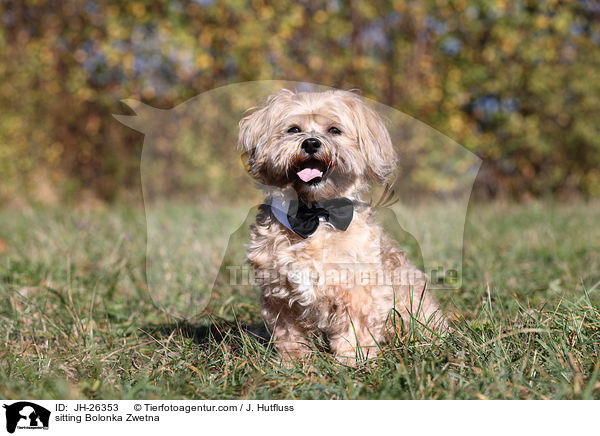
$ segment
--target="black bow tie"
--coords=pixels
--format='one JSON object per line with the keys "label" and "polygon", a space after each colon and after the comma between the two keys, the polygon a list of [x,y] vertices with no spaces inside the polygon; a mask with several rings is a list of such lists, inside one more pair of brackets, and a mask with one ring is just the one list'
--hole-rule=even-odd
{"label": "black bow tie", "polygon": [[314,203],[310,205],[294,200],[291,201],[287,216],[291,229],[301,237],[306,238],[313,234],[318,228],[321,217],[339,230],[344,231],[348,228],[353,218],[354,206],[352,200],[343,197],[325,201],[321,203]]}

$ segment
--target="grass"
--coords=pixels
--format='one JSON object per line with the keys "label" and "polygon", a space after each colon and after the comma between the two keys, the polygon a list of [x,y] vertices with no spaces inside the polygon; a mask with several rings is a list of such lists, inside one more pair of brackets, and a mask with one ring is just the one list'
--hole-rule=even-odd
{"label": "grass", "polygon": [[[145,220],[141,210],[121,208],[86,211],[55,209],[0,210],[0,398],[57,398],[128,399],[143,398],[258,399],[579,399],[600,397],[600,288],[600,251],[599,203],[576,202],[565,204],[542,202],[523,205],[499,203],[475,205],[469,209],[469,223],[465,231],[464,282],[461,291],[440,292],[436,295],[454,319],[455,332],[443,339],[424,340],[416,334],[400,335],[395,343],[383,346],[381,357],[352,369],[338,363],[329,355],[316,351],[311,366],[282,367],[273,348],[260,338],[261,322],[257,289],[234,290],[218,282],[206,312],[181,324],[158,308],[149,296],[145,280]],[[186,215],[186,207],[172,205],[158,213],[181,216],[181,229],[199,221],[214,238],[224,223],[235,224],[240,211],[220,211],[218,217]],[[423,205],[414,210],[416,218],[436,220],[443,205]],[[206,277],[196,284],[209,290],[209,277],[219,266],[203,265]],[[168,254],[174,267],[190,261],[176,251]]]}

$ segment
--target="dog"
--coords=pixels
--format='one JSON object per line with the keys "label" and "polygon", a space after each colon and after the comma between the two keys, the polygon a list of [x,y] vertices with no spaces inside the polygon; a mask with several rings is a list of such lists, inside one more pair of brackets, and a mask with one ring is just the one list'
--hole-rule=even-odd
{"label": "dog", "polygon": [[362,200],[371,183],[386,184],[393,178],[398,159],[388,131],[381,117],[355,92],[339,90],[320,92],[294,92],[284,89],[268,98],[263,106],[250,109],[240,123],[238,147],[247,154],[248,171],[265,187],[266,199],[251,229],[250,242],[247,247],[247,256],[261,290],[262,315],[280,354],[287,359],[306,359],[311,351],[311,337],[324,338],[329,349],[340,361],[353,365],[360,360],[376,357],[380,345],[390,339],[394,329],[390,314],[399,314],[405,324],[414,321],[430,332],[441,332],[447,329],[446,320],[427,288],[427,277],[413,264],[376,221],[373,208]]}

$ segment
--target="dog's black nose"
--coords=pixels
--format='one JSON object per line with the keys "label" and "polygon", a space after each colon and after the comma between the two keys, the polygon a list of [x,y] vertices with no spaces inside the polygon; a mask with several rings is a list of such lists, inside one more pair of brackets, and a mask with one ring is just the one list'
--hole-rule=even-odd
{"label": "dog's black nose", "polygon": [[318,151],[321,146],[321,142],[318,139],[314,138],[308,138],[303,141],[301,146],[303,150],[309,154],[314,154]]}

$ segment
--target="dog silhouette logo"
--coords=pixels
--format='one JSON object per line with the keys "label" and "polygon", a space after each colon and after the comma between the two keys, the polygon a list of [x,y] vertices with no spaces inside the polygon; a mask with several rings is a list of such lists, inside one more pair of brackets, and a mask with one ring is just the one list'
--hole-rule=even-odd
{"label": "dog silhouette logo", "polygon": [[[275,180],[265,179],[252,171],[253,154],[262,147],[237,149],[240,119],[249,114],[247,110],[285,89],[298,93],[332,91],[329,87],[303,82],[267,80],[231,84],[205,92],[170,109],[159,109],[132,99],[121,100],[130,110],[128,115],[114,115],[115,119],[144,135],[140,164],[140,171],[146,223],[146,249],[145,278],[148,292],[155,304],[173,317],[189,320],[203,316],[215,289],[255,286],[254,273],[248,269],[244,246],[250,240],[250,229],[267,195],[281,193],[287,174],[273,172]],[[398,110],[367,99],[361,99],[370,109],[369,114],[377,114],[384,124],[377,124],[379,134],[389,138],[400,159],[393,165],[377,153],[371,153],[367,163],[363,154],[352,154],[356,143],[345,151],[353,155],[336,167],[360,172],[364,165],[379,169],[370,178],[389,172],[398,177],[366,183],[363,200],[377,208],[377,221],[401,249],[408,251],[409,257],[430,279],[430,286],[438,291],[460,290],[462,283],[462,267],[464,235],[472,189],[482,161],[472,152],[428,125]],[[414,206],[427,198],[449,202],[444,208],[444,227],[438,219],[420,219]],[[319,162],[315,168],[297,168],[298,173],[289,168],[294,183],[308,183],[324,171]],[[167,212],[165,199],[190,199],[180,213]],[[286,133],[282,134],[291,141],[288,150],[303,150],[294,138],[301,138],[303,134]],[[289,202],[279,223],[298,229],[298,219],[293,226],[287,217]],[[323,133],[318,137],[336,141],[343,140],[335,133]],[[271,120],[287,117],[284,112],[263,113]],[[274,129],[259,126],[255,130],[258,135]],[[345,186],[354,178],[344,178],[334,187]],[[275,162],[289,154],[274,152]],[[350,119],[347,124],[354,129],[357,124]],[[344,112],[351,119],[355,114]]]}
{"label": "dog silhouette logo", "polygon": [[43,407],[31,402],[22,401],[7,405],[2,405],[6,410],[6,428],[9,433],[14,433],[17,428],[22,429],[48,429],[50,416],[51,412]]}

